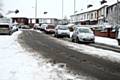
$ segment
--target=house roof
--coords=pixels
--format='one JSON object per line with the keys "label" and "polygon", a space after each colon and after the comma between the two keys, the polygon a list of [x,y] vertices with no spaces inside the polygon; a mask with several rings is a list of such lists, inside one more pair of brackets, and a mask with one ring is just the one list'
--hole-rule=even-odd
{"label": "house roof", "polygon": [[[110,7],[111,7],[117,4],[117,3],[114,3],[114,4],[107,6]],[[119,1],[118,4],[119,3],[120,3]]]}
{"label": "house roof", "polygon": [[27,17],[25,16],[21,16],[21,14],[20,13],[16,14],[15,13],[11,13],[11,14],[5,16],[8,17]]}
{"label": "house roof", "polygon": [[[77,15],[89,12],[94,11],[106,6],[111,6],[116,4],[117,2],[117,0],[109,0],[108,2],[101,5],[102,4],[96,5],[98,4],[91,6],[93,7],[87,8],[86,8],[78,12],[76,13],[78,14],[74,14]],[[74,16],[74,15],[70,15],[73,16]]]}

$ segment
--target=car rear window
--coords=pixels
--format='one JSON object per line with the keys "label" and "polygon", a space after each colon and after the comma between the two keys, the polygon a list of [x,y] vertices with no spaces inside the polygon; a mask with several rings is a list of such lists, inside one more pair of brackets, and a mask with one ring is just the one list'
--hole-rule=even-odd
{"label": "car rear window", "polygon": [[81,33],[91,33],[93,32],[89,29],[80,28],[79,31]]}
{"label": "car rear window", "polygon": [[0,25],[0,28],[9,28],[9,25]]}
{"label": "car rear window", "polygon": [[59,26],[58,29],[63,30],[67,30],[69,28],[65,26]]}
{"label": "car rear window", "polygon": [[48,29],[54,29],[56,27],[52,25],[48,25],[47,28]]}

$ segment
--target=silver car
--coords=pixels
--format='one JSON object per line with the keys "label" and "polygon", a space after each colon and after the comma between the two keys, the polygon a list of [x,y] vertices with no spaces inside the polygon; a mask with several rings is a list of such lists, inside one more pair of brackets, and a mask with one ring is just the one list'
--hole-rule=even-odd
{"label": "silver car", "polygon": [[71,38],[72,41],[77,43],[80,42],[89,42],[94,43],[95,37],[93,32],[90,28],[86,27],[76,27]]}
{"label": "silver car", "polygon": [[0,23],[0,34],[6,34],[11,35],[12,33],[12,26],[9,25],[9,23]]}
{"label": "silver car", "polygon": [[55,28],[55,32],[54,36],[57,37],[70,37],[70,33],[69,28],[65,25],[59,25]]}

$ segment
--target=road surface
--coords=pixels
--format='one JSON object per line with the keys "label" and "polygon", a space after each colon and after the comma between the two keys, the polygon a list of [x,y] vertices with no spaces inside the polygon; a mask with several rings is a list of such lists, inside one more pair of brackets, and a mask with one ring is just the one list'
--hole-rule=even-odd
{"label": "road surface", "polygon": [[52,38],[52,37],[45,34],[30,30],[24,30],[20,36],[19,34],[18,40],[19,38],[19,42],[22,46],[23,47],[27,49],[28,50],[33,50],[37,52],[45,58],[48,59],[50,59],[52,63],[56,64],[59,63],[65,63],[67,67],[70,71],[72,71],[77,74],[81,73],[86,76],[90,76],[93,77],[98,80],[120,80],[120,63],[114,62],[108,61],[110,60],[105,60],[100,58],[94,57],[90,55],[84,54],[81,52],[80,52],[70,49],[63,45],[57,42],[53,39]]}

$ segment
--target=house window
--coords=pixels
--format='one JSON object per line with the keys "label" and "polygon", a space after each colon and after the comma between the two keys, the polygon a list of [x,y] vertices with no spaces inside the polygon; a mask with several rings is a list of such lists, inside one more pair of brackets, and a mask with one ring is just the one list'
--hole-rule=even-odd
{"label": "house window", "polygon": [[93,13],[91,13],[91,19],[93,19]]}
{"label": "house window", "polygon": [[113,11],[113,7],[111,7],[111,13]]}
{"label": "house window", "polygon": [[115,5],[114,11],[117,12],[117,7]]}
{"label": "house window", "polygon": [[89,14],[87,14],[87,19],[89,19]]}
{"label": "house window", "polygon": [[86,14],[84,14],[84,21],[86,18]]}
{"label": "house window", "polygon": [[97,18],[97,13],[95,13],[95,18]]}

